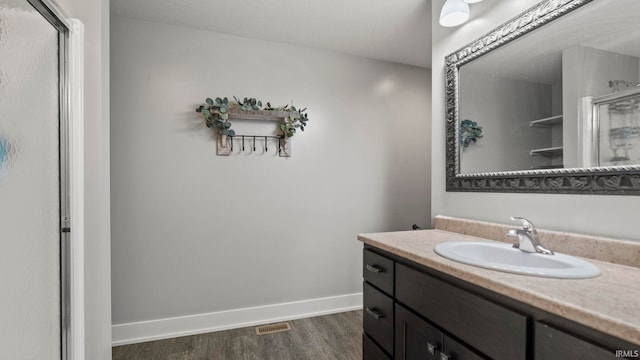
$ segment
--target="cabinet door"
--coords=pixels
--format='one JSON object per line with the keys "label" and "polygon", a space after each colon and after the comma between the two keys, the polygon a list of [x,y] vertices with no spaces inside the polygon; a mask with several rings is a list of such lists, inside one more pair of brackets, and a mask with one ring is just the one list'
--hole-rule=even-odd
{"label": "cabinet door", "polygon": [[454,360],[481,360],[486,359],[468,348],[452,339],[430,324],[426,321],[415,315],[401,305],[396,304],[396,332],[395,351],[396,359],[409,360],[445,360],[449,359]]}
{"label": "cabinet door", "polygon": [[438,330],[400,305],[396,304],[396,308],[395,351],[396,359],[410,360],[414,359],[427,360],[439,360],[440,351],[442,348],[442,340],[443,334]]}
{"label": "cabinet door", "polygon": [[439,360],[482,360],[487,358],[479,355],[468,348],[445,335],[444,334],[443,341],[443,350]]}
{"label": "cabinet door", "polygon": [[[615,350],[608,350],[554,328],[542,323],[536,322],[535,327],[535,360],[553,360],[557,359],[570,360],[600,360],[613,359],[625,357],[624,353],[617,356]],[[634,357],[637,357],[638,353],[634,353]]]}
{"label": "cabinet door", "polygon": [[402,264],[398,263],[395,268],[396,280],[396,299],[421,316],[472,347],[494,359],[521,360],[527,359],[527,317],[477,295],[455,286],[445,281]]}

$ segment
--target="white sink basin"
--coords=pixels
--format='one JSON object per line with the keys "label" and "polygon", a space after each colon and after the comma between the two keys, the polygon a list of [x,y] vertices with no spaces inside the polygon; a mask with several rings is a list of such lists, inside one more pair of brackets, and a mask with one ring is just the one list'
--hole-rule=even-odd
{"label": "white sink basin", "polygon": [[447,242],[436,245],[434,251],[439,255],[452,260],[466,264],[506,272],[543,277],[576,279],[597,277],[600,273],[599,269],[594,265],[576,257],[561,254],[547,255],[535,253],[528,253],[515,248],[510,244],[498,242]]}

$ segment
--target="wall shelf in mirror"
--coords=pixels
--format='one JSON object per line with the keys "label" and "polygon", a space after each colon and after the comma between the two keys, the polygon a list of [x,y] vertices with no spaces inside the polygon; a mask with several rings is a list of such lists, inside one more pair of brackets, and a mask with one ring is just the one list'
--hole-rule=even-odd
{"label": "wall shelf in mirror", "polygon": [[[529,126],[535,128],[547,129],[545,135],[542,135],[550,141],[551,147],[530,150],[529,156],[542,156],[548,158],[547,164],[533,164],[528,168],[540,170],[547,169],[556,169],[563,168],[563,140],[562,135],[563,115],[557,115],[536,120],[530,121]],[[559,131],[561,133],[555,133]]]}
{"label": "wall shelf in mirror", "polygon": [[560,169],[564,167],[564,165],[563,164],[559,164],[557,165],[547,165],[533,166],[529,169],[532,170],[537,170],[554,169]]}
{"label": "wall shelf in mirror", "polygon": [[553,147],[538,149],[531,150],[530,153],[531,156],[537,156],[554,157],[561,156],[563,153],[563,147],[559,146],[560,147]]}
{"label": "wall shelf in mirror", "polygon": [[563,121],[563,115],[556,115],[558,116],[554,116],[537,120],[534,120],[529,123],[530,128],[531,127],[552,127],[560,125],[562,125]]}

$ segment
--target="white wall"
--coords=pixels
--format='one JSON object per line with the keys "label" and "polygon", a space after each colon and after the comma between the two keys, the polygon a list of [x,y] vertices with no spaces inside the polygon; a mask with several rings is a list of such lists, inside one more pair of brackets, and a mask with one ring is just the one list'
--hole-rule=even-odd
{"label": "white wall", "polygon": [[530,150],[551,147],[551,129],[529,126],[530,121],[552,116],[552,98],[550,85],[498,77],[487,74],[482,74],[462,70],[460,78],[460,93],[461,103],[459,114],[461,120],[468,119],[478,122],[483,128],[483,137],[463,150],[461,158],[461,173],[477,173],[499,171],[526,170],[534,166],[551,165],[550,159],[542,156],[530,156]]}
{"label": "white wall", "polygon": [[85,102],[84,106],[85,112],[85,152],[84,156],[85,166],[85,255],[85,350],[87,359],[111,359],[110,243],[109,152],[109,2],[105,0],[57,0],[68,17],[77,18],[85,24]]}
{"label": "white wall", "polygon": [[517,215],[529,218],[538,226],[543,228],[640,240],[640,235],[632,224],[636,223],[637,211],[640,206],[640,197],[632,196],[525,194],[473,193],[445,192],[445,137],[444,82],[443,73],[445,56],[472,41],[488,31],[537,3],[537,0],[499,1],[487,1],[472,5],[472,20],[463,26],[451,30],[438,26],[438,15],[445,0],[434,0],[432,4],[433,22],[433,72],[432,83],[433,87],[432,128],[433,132],[432,151],[432,215],[438,214],[505,223],[510,223],[509,217]]}
{"label": "white wall", "polygon": [[[564,102],[563,106],[564,118],[563,125],[564,129],[563,140],[565,148],[564,155],[565,167],[581,167],[583,162],[583,145],[578,139],[577,135],[581,128],[579,124],[581,120],[579,114],[582,98],[586,96],[597,97],[611,93],[609,86],[609,80],[624,80],[636,82],[639,76],[638,70],[639,58],[582,46],[576,46],[563,51],[563,83],[567,85],[563,87],[563,96]],[[608,129],[603,121],[602,133],[607,133]],[[608,157],[603,152],[602,161],[606,161]],[[609,145],[602,147],[609,150]],[[608,141],[608,137],[604,137],[604,141]]]}
{"label": "white wall", "polygon": [[[111,79],[112,98],[111,147],[113,324],[120,324],[356,293],[361,292],[361,244],[355,240],[357,233],[409,229],[411,224],[428,225],[430,217],[430,70],[313,49],[254,40],[112,16]],[[307,130],[293,138],[293,157],[286,159],[272,155],[244,154],[227,157],[216,156],[212,131],[204,127],[194,108],[212,96],[255,97],[281,106],[293,100],[295,105],[307,107],[310,120]],[[273,131],[273,124],[255,131]]]}

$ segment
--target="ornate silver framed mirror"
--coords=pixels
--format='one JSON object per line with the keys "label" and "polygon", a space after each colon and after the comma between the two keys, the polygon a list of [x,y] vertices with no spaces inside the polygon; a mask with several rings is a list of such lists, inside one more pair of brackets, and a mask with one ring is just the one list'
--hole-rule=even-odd
{"label": "ornate silver framed mirror", "polygon": [[640,26],[636,20],[640,10],[640,0],[545,0],[445,58],[446,160],[446,191],[560,193],[640,195],[640,85]]}

